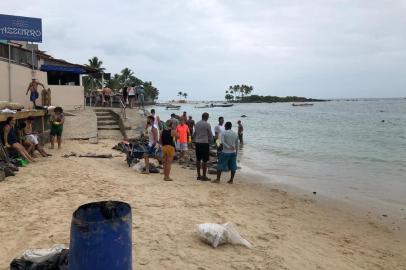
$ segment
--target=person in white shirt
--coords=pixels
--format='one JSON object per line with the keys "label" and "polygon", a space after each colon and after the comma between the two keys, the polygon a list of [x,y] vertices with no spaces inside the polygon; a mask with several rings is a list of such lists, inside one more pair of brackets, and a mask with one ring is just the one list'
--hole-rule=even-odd
{"label": "person in white shirt", "polygon": [[217,149],[217,156],[219,157],[221,140],[222,133],[223,135],[225,131],[224,124],[224,119],[221,115],[218,119],[219,124],[215,127],[214,132],[215,135],[214,138],[215,145]]}
{"label": "person in white shirt", "polygon": [[223,117],[219,117],[218,120],[219,124],[215,127],[214,132],[215,130],[215,139],[216,141],[221,138],[221,136],[225,131],[224,123],[224,119]]}
{"label": "person in white shirt", "polygon": [[154,117],[150,115],[150,116],[147,117],[147,124],[146,128],[148,135],[148,144],[146,153],[144,154],[145,168],[144,174],[149,174],[149,158],[152,157],[156,157],[156,155],[158,144],[159,137],[158,136],[158,130],[154,125]]}
{"label": "person in white shirt", "polygon": [[132,108],[134,107],[135,103],[135,91],[134,87],[129,87],[128,89],[128,93],[129,107]]}
{"label": "person in white shirt", "polygon": [[159,131],[161,130],[160,119],[160,118],[156,113],[155,109],[151,109],[150,114],[151,112],[151,114],[154,118],[154,125],[158,130]]}

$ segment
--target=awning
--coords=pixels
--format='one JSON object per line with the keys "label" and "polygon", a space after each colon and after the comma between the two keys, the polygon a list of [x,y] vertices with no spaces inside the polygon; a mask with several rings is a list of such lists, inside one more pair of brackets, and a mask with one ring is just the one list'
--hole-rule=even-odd
{"label": "awning", "polygon": [[62,66],[50,65],[42,64],[40,70],[42,71],[46,71],[44,72],[51,71],[55,71],[71,73],[80,74],[85,74],[86,72],[83,68],[79,67],[71,66],[72,67]]}

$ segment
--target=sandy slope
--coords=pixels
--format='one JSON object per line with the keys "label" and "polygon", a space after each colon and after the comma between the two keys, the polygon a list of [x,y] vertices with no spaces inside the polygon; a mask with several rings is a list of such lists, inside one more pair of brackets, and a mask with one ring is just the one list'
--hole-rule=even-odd
{"label": "sandy slope", "polygon": [[[57,243],[69,244],[69,231],[72,212],[80,205],[92,201],[113,199],[129,202],[133,209],[133,269],[352,269],[406,269],[405,243],[400,241],[386,228],[370,221],[315,203],[309,199],[295,197],[277,189],[258,184],[249,184],[249,179],[242,180],[237,176],[236,185],[203,183],[194,180],[194,172],[175,167],[174,172],[175,182],[163,182],[160,175],[142,176],[127,167],[122,156],[107,160],[87,158],[61,158],[62,153],[73,151],[80,153],[91,151],[101,153],[118,153],[111,149],[114,141],[102,141],[95,146],[84,141],[66,141],[62,151],[53,150],[54,157],[42,160],[21,170],[18,175],[0,183],[0,269],[8,269],[9,262],[28,247],[48,247]],[[241,246],[224,246],[214,249],[199,241],[194,232],[194,224],[205,222],[220,222],[233,221],[242,235],[254,244],[254,249],[250,250]]]}

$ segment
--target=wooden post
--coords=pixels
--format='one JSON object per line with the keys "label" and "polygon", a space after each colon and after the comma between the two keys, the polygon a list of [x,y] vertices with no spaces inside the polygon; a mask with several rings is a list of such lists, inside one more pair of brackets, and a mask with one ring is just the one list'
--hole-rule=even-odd
{"label": "wooden post", "polygon": [[45,119],[44,121],[45,116],[44,115],[41,117],[42,121],[42,133],[44,136],[45,130]]}

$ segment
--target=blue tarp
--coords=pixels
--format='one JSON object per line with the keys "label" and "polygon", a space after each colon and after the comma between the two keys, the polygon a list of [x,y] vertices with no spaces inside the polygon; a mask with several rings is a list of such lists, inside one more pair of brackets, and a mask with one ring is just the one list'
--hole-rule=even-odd
{"label": "blue tarp", "polygon": [[51,71],[56,71],[72,73],[79,74],[83,74],[87,72],[82,68],[80,67],[68,67],[64,66],[46,65],[42,65],[40,69],[42,71],[46,71],[44,72]]}

